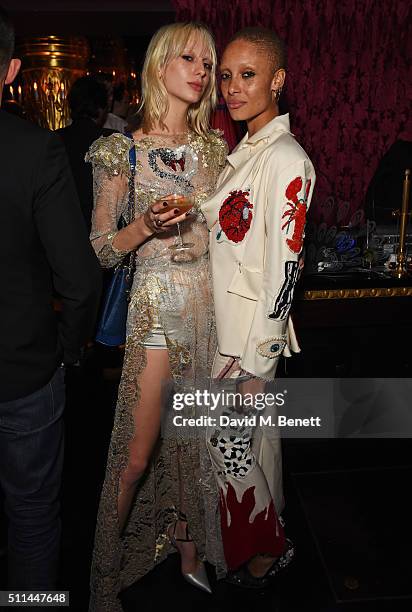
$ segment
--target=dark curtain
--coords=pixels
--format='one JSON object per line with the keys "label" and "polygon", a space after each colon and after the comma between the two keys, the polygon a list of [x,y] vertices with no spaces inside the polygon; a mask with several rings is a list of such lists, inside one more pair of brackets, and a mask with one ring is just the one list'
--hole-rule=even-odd
{"label": "dark curtain", "polygon": [[229,151],[232,151],[245,132],[240,129],[244,126],[232,121],[222,95],[220,94],[217,106],[211,117],[211,127],[215,129],[220,129],[223,133],[229,148]]}
{"label": "dark curtain", "polygon": [[380,159],[393,142],[399,138],[412,140],[410,117],[412,105],[411,87],[412,79],[412,6],[408,0],[258,0],[173,0],[177,21],[196,20],[207,23],[215,35],[220,53],[229,37],[237,30],[248,25],[262,25],[274,29],[287,42],[289,62],[286,92],[283,107],[291,113],[292,131],[313,160],[318,176],[312,213],[313,220],[319,222],[347,224],[354,215],[359,221],[359,209],[363,207],[366,190]]}

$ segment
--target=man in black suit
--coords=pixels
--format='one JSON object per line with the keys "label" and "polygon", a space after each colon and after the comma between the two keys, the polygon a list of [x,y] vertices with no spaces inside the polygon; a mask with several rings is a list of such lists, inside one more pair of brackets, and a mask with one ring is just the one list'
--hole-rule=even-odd
{"label": "man in black suit", "polygon": [[[8,546],[9,588],[25,590],[53,589],[56,583],[60,537],[59,494],[63,454],[63,425],[62,418],[65,396],[63,365],[73,364],[79,360],[81,348],[91,332],[97,310],[101,284],[100,269],[88,239],[63,144],[56,135],[0,110],[0,213],[2,234],[0,246],[0,484],[4,492],[6,513],[9,520]],[[20,68],[20,60],[14,58],[14,30],[7,15],[0,7],[0,103],[3,86],[12,82]],[[61,297],[62,310],[58,317],[53,307],[54,291]]]}
{"label": "man in black suit", "polygon": [[85,163],[85,156],[92,143],[101,136],[107,136],[113,133],[113,130],[104,129],[102,126],[107,115],[108,107],[108,97],[107,88],[91,75],[80,78],[74,82],[68,94],[68,100],[71,113],[72,123],[68,126],[57,131],[57,133],[62,139],[65,145],[88,233],[91,229],[91,219],[93,204],[93,181],[91,164]]}

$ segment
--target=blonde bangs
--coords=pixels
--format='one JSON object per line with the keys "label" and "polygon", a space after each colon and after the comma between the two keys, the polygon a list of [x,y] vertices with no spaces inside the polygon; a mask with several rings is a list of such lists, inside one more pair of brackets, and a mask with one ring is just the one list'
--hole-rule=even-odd
{"label": "blonde bangs", "polygon": [[216,67],[217,57],[213,38],[209,30],[203,24],[188,22],[190,23],[176,23],[160,28],[152,38],[148,47],[142,73],[142,97],[139,109],[143,118],[143,130],[148,133],[157,123],[163,130],[165,126],[164,121],[168,111],[168,93],[158,73],[171,61],[181,55],[191,38],[195,35],[200,35],[204,47],[211,54],[212,68],[209,81],[201,100],[196,104],[189,106],[187,115],[188,127],[198,135],[205,136],[209,130],[210,113],[217,103],[216,80]]}

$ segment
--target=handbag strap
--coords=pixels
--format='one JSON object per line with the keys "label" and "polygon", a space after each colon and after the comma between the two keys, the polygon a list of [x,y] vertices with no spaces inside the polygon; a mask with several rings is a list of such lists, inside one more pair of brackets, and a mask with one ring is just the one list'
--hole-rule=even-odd
{"label": "handbag strap", "polygon": [[134,140],[132,136],[131,132],[125,132],[125,136],[131,139],[132,145],[129,151],[129,160],[130,170],[129,183],[128,206],[128,220],[129,224],[134,218],[135,214],[135,185],[136,163],[136,150]]}
{"label": "handbag strap", "polygon": [[[131,140],[132,144],[129,153],[129,158],[130,172],[128,184],[129,188],[128,193],[128,205],[127,209],[128,223],[131,223],[135,217],[135,186],[136,164],[136,148],[131,132],[125,132],[125,135]],[[134,250],[129,253],[128,272],[129,281],[131,281],[134,274],[136,255],[136,250]]]}

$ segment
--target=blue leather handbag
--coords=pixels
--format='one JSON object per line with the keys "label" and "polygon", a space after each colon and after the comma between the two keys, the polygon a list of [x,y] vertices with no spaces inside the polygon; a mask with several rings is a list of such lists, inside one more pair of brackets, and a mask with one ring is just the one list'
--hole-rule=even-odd
{"label": "blue leather handbag", "polygon": [[[124,344],[126,340],[126,325],[130,292],[134,273],[136,252],[132,251],[117,265],[109,282],[102,300],[96,335],[95,340],[103,345],[114,347]],[[129,183],[129,191],[127,213],[127,219],[121,218],[118,225],[119,229],[132,221],[135,215],[135,191],[136,151],[133,143],[129,153],[130,172]],[[131,134],[125,134],[132,140]]]}

